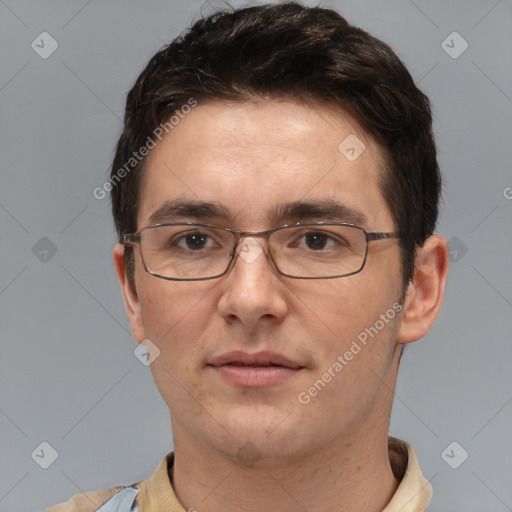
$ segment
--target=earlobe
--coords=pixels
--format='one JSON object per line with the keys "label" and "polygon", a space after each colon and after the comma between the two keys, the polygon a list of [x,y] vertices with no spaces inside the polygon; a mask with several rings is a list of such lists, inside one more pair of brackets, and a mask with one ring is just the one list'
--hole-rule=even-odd
{"label": "earlobe", "polygon": [[411,343],[423,337],[432,326],[440,310],[443,300],[445,286],[449,264],[449,254],[446,240],[438,235],[433,235],[426,240],[422,247],[417,250],[414,275],[409,284],[405,296],[402,316],[397,338],[398,343]]}
{"label": "earlobe", "polygon": [[132,333],[136,341],[140,343],[145,339],[144,330],[142,319],[140,304],[135,286],[130,280],[127,274],[124,253],[125,249],[123,245],[119,243],[114,247],[113,254],[114,264],[117,276],[121,289],[125,306],[126,313],[129,320]]}

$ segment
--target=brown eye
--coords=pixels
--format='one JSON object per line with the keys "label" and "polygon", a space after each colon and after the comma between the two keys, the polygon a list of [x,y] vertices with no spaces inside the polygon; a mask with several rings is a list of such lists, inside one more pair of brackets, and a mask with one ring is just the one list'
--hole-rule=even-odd
{"label": "brown eye", "polygon": [[325,233],[315,232],[317,233],[308,233],[305,237],[305,242],[307,247],[313,250],[321,250],[325,248],[328,242],[329,238]]}

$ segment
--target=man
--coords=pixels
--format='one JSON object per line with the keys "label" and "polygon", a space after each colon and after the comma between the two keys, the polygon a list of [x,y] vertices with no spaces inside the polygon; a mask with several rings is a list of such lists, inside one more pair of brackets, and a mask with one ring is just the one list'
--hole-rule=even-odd
{"label": "man", "polygon": [[428,99],[417,89],[409,73],[387,45],[351,25],[334,11],[288,3],[218,13],[195,24],[191,30],[154,56],[128,95],[124,129],[119,141],[109,183],[119,241],[114,250],[114,260],[134,338],[147,347],[154,379],[171,413],[174,447],[147,481],[75,497],[49,511],[147,512],[195,510],[202,512],[241,510],[415,512],[427,510],[432,488],[422,474],[411,445],[388,436],[390,413],[400,357],[404,345],[422,338],[434,322],[442,302],[448,265],[446,240],[433,233],[437,219],[440,181]]}

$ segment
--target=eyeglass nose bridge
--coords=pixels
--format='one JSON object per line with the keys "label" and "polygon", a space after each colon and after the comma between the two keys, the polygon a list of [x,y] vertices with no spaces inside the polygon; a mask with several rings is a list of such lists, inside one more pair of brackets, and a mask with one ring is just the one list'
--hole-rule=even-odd
{"label": "eyeglass nose bridge", "polygon": [[[257,260],[263,254],[265,254],[271,266],[279,273],[281,273],[278,268],[271,251],[269,242],[269,238],[273,231],[272,229],[268,231],[260,232],[244,232],[232,233],[234,237],[233,247],[231,251],[231,258],[226,272],[230,271],[235,264],[237,259],[240,258],[247,264],[251,264]],[[264,238],[267,246],[265,248],[256,238]]]}

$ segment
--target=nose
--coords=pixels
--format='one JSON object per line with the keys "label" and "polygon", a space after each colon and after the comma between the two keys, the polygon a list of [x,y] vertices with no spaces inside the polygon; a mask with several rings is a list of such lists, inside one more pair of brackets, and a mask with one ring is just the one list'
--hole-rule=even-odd
{"label": "nose", "polygon": [[237,323],[249,328],[254,328],[259,324],[279,323],[285,317],[288,310],[286,295],[287,289],[278,273],[272,264],[270,256],[263,246],[262,242],[252,237],[246,237],[237,245],[235,260],[232,267],[223,284],[224,288],[222,296],[218,304],[219,311],[226,322],[233,324]]}

